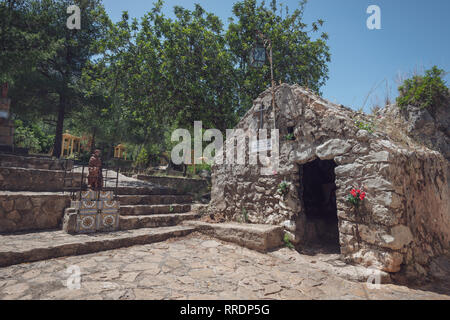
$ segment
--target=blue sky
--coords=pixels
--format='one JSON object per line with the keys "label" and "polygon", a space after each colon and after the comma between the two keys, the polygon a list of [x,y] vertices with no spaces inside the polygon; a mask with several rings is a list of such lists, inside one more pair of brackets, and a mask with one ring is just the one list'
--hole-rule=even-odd
{"label": "blue sky", "polygon": [[[450,71],[450,0],[309,0],[304,13],[304,19],[307,24],[320,18],[326,21],[321,31],[328,32],[331,57],[329,79],[322,89],[323,95],[328,100],[357,109],[363,106],[367,112],[373,104],[383,104],[386,97],[395,98],[397,94],[398,79],[437,65],[448,72]],[[163,11],[171,17],[173,6],[178,5],[192,9],[197,2],[208,11],[217,14],[225,24],[232,15],[232,4],[237,1],[215,0],[167,0]],[[152,8],[153,0],[103,0],[106,9],[113,21],[119,20],[122,11],[127,10],[131,17],[139,17]],[[369,5],[378,5],[381,10],[381,30],[369,30],[366,25],[366,20],[370,15],[365,12]],[[277,0],[293,10],[298,6],[298,0]],[[450,82],[450,73],[445,78],[448,86]]]}

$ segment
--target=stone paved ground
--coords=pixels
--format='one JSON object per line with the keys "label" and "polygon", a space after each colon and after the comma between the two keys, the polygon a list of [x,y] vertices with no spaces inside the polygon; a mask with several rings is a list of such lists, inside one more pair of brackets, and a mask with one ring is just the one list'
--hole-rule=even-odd
{"label": "stone paved ground", "polygon": [[[441,295],[428,290],[420,290],[394,285],[381,285],[381,289],[368,289],[365,284],[345,280],[329,272],[322,266],[325,259],[334,259],[333,255],[312,257],[302,255],[284,248],[269,254],[263,254],[234,245],[218,241],[196,233],[189,236],[158,243],[108,251],[88,255],[68,257],[7,267],[0,269],[0,299],[233,299],[450,299],[450,295]],[[69,276],[66,272],[68,267],[77,265],[81,270],[82,275],[81,290],[69,290],[65,285]]]}

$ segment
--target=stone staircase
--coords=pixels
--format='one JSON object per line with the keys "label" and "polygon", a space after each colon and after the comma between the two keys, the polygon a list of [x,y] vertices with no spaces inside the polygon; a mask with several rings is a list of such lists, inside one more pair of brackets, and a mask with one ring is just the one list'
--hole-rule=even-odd
{"label": "stone staircase", "polygon": [[[119,230],[128,230],[144,228],[152,228],[165,227],[177,225],[186,220],[197,219],[198,213],[192,212],[192,197],[188,195],[175,194],[165,195],[146,195],[120,194],[117,199],[120,203],[120,211]],[[169,192],[175,193],[175,190],[169,190]]]}
{"label": "stone staircase", "polygon": [[[160,241],[173,237],[184,236],[196,230],[196,226],[180,226],[182,222],[199,218],[198,213],[192,210],[192,196],[183,194],[175,190],[119,175],[119,185],[117,189],[117,199],[120,203],[119,232],[71,235],[61,231],[64,212],[70,205],[70,194],[61,192],[64,185],[64,162],[48,158],[19,156],[0,154],[0,267],[21,263],[72,255],[77,255]],[[76,172],[74,181],[80,181],[81,174]]]}

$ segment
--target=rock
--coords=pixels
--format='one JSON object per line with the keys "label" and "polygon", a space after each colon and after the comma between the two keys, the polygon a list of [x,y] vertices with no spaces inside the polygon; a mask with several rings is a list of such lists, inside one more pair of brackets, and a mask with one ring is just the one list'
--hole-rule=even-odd
{"label": "rock", "polygon": [[322,160],[325,160],[332,159],[337,156],[344,154],[352,148],[352,146],[348,141],[344,140],[336,139],[332,139],[321,145],[317,147],[316,152],[317,156]]}
{"label": "rock", "polygon": [[401,225],[397,226],[396,226],[391,229],[391,234],[383,235],[381,237],[385,243],[382,246],[387,247],[394,250],[398,250],[401,249],[409,244],[413,241],[413,236],[410,229],[407,226]]}
{"label": "rock", "polygon": [[282,291],[283,289],[277,284],[270,284],[264,287],[264,295],[266,296],[278,293]]}

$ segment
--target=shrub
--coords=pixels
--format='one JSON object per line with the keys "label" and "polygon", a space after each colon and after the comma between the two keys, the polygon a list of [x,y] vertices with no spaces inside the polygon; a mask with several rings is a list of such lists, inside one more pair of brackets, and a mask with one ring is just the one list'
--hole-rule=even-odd
{"label": "shrub", "polygon": [[135,161],[134,165],[140,168],[146,167],[148,163],[149,156],[146,149],[144,148],[142,148]]}
{"label": "shrub", "polygon": [[283,241],[284,241],[286,247],[287,247],[292,250],[296,248],[294,246],[291,242],[288,234],[286,233],[285,233]]}
{"label": "shrub", "polygon": [[397,99],[397,105],[401,108],[411,105],[422,108],[434,108],[440,105],[448,99],[449,95],[449,90],[442,78],[445,74],[444,70],[440,69],[433,65],[433,68],[426,71],[424,76],[415,76],[404,81],[403,85],[398,88],[399,92],[399,96]]}
{"label": "shrub", "polygon": [[282,181],[279,185],[277,191],[278,194],[285,195],[289,192],[289,189],[290,183],[286,181]]}
{"label": "shrub", "polygon": [[248,213],[246,209],[244,208],[242,208],[242,218],[243,222],[248,223],[249,219],[248,218]]}
{"label": "shrub", "polygon": [[295,139],[295,137],[293,133],[288,133],[290,134],[285,135],[285,140],[290,141],[294,141]]}
{"label": "shrub", "polygon": [[355,122],[356,127],[357,127],[362,130],[368,131],[369,133],[373,133],[375,128],[375,125],[371,122],[367,122],[359,121],[359,120]]}
{"label": "shrub", "polygon": [[41,150],[39,140],[34,134],[33,130],[30,128],[25,126],[21,120],[15,120],[14,123],[15,127],[14,134],[14,142],[17,147],[26,148],[32,153],[39,153]]}

